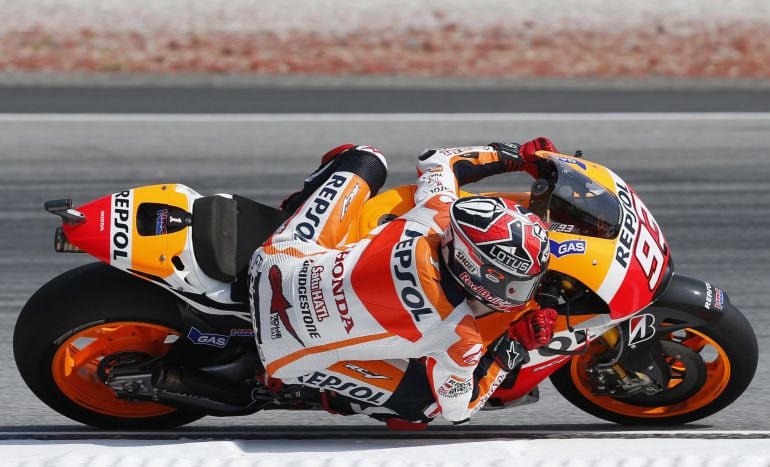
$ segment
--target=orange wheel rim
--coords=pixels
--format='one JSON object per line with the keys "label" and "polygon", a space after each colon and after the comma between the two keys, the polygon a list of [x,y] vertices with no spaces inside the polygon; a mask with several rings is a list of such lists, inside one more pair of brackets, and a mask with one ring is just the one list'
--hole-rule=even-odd
{"label": "orange wheel rim", "polygon": [[52,363],[52,372],[55,383],[65,396],[87,409],[106,415],[127,418],[144,418],[165,415],[177,409],[150,402],[129,402],[123,399],[118,399],[114,391],[101,381],[97,373],[99,362],[106,356],[120,352],[140,352],[152,357],[158,357],[167,353],[171,345],[179,336],[179,332],[166,326],[137,322],[114,322],[99,324],[85,329],[69,337],[57,350]]}
{"label": "orange wheel rim", "polygon": [[[703,407],[712,402],[724,392],[730,380],[731,366],[727,354],[719,344],[704,334],[692,329],[685,329],[686,335],[683,339],[674,341],[686,346],[700,354],[704,361],[707,371],[705,383],[697,392],[685,400],[668,405],[650,406],[641,406],[627,403],[609,396],[592,394],[591,385],[586,370],[592,355],[588,352],[573,359],[571,365],[571,376],[579,392],[587,399],[596,405],[615,413],[627,416],[641,418],[666,418],[690,413]],[[682,368],[668,359],[669,365],[680,372]],[[671,389],[680,383],[672,379],[668,389]]]}

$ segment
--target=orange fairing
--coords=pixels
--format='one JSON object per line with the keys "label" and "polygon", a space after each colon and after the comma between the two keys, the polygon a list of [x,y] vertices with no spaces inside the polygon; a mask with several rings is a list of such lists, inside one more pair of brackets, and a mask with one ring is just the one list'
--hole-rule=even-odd
{"label": "orange fairing", "polygon": [[186,212],[190,211],[190,200],[185,192],[190,190],[181,185],[167,184],[135,188],[100,198],[77,208],[86,216],[86,222],[78,226],[64,225],[63,230],[69,242],[101,260],[123,270],[130,269],[163,278],[167,277],[175,271],[171,259],[184,251],[188,242],[189,228],[184,228],[155,235],[140,235],[138,228],[138,213],[144,202],[153,205],[165,205]]}
{"label": "orange fairing", "polygon": [[[372,230],[380,225],[385,221],[402,215],[415,207],[414,201],[415,185],[404,185],[383,192],[370,199],[363,205],[356,230],[352,228],[347,242],[354,242],[364,237]],[[472,193],[460,191],[460,196],[463,197],[472,195]],[[436,219],[437,223],[441,224],[440,220]]]}
{"label": "orange fairing", "polygon": [[[183,229],[177,232],[160,235],[144,236],[139,235],[134,221],[132,236],[131,268],[146,273],[163,278],[168,276],[174,272],[174,267],[171,261],[173,257],[181,254],[187,243],[188,229]],[[133,211],[135,220],[138,208],[143,203],[160,203],[181,208],[188,212],[188,198],[185,194],[178,192],[174,184],[141,187],[133,190]]]}

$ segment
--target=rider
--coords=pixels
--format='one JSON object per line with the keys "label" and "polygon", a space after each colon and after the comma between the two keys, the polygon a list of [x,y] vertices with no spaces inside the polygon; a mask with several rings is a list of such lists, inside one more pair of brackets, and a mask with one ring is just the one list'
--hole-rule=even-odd
{"label": "rider", "polygon": [[[317,387],[331,384],[325,370],[362,372],[358,366],[340,362],[353,361],[424,358],[427,378],[439,411],[451,422],[464,422],[478,410],[509,372],[519,367],[529,351],[550,342],[557,313],[550,308],[528,311],[485,350],[470,302],[476,301],[496,311],[513,312],[533,307],[533,295],[547,266],[549,252],[547,233],[541,220],[521,206],[502,198],[478,196],[458,199],[459,186],[498,173],[532,169],[538,150],[556,151],[548,138],[539,138],[524,144],[495,143],[491,145],[429,150],[420,155],[413,210],[377,228],[357,243],[346,243],[347,234],[363,203],[383,186],[388,168],[381,152],[370,146],[343,145],[323,155],[321,166],[306,179],[303,189],[286,200],[281,208],[294,214],[254,253],[249,269],[251,311],[266,381],[272,378]],[[378,405],[382,401],[373,396],[371,388],[348,383],[334,385],[334,391]]]}

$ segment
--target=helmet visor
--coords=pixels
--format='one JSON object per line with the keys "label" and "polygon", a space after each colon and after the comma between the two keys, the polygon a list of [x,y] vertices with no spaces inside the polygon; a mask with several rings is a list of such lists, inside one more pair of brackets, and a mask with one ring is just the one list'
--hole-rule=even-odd
{"label": "helmet visor", "polygon": [[481,270],[481,277],[482,285],[496,297],[500,298],[514,305],[522,305],[531,300],[543,274],[541,273],[534,276],[524,277],[515,276],[490,265],[484,265]]}

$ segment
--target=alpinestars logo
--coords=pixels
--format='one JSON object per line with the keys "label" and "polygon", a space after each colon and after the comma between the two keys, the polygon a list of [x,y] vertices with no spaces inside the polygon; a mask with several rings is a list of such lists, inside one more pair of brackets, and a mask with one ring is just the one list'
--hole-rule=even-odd
{"label": "alpinestars logo", "polygon": [[477,365],[480,359],[484,349],[482,344],[474,344],[467,352],[462,355],[463,361],[466,365],[473,366]]}
{"label": "alpinestars logo", "polygon": [[272,292],[270,311],[270,331],[272,339],[280,339],[282,335],[280,328],[279,323],[283,325],[287,332],[294,337],[304,348],[304,343],[301,341],[288,318],[287,309],[292,307],[283,294],[282,283],[282,274],[280,269],[277,265],[273,265],[269,270],[268,277]]}

